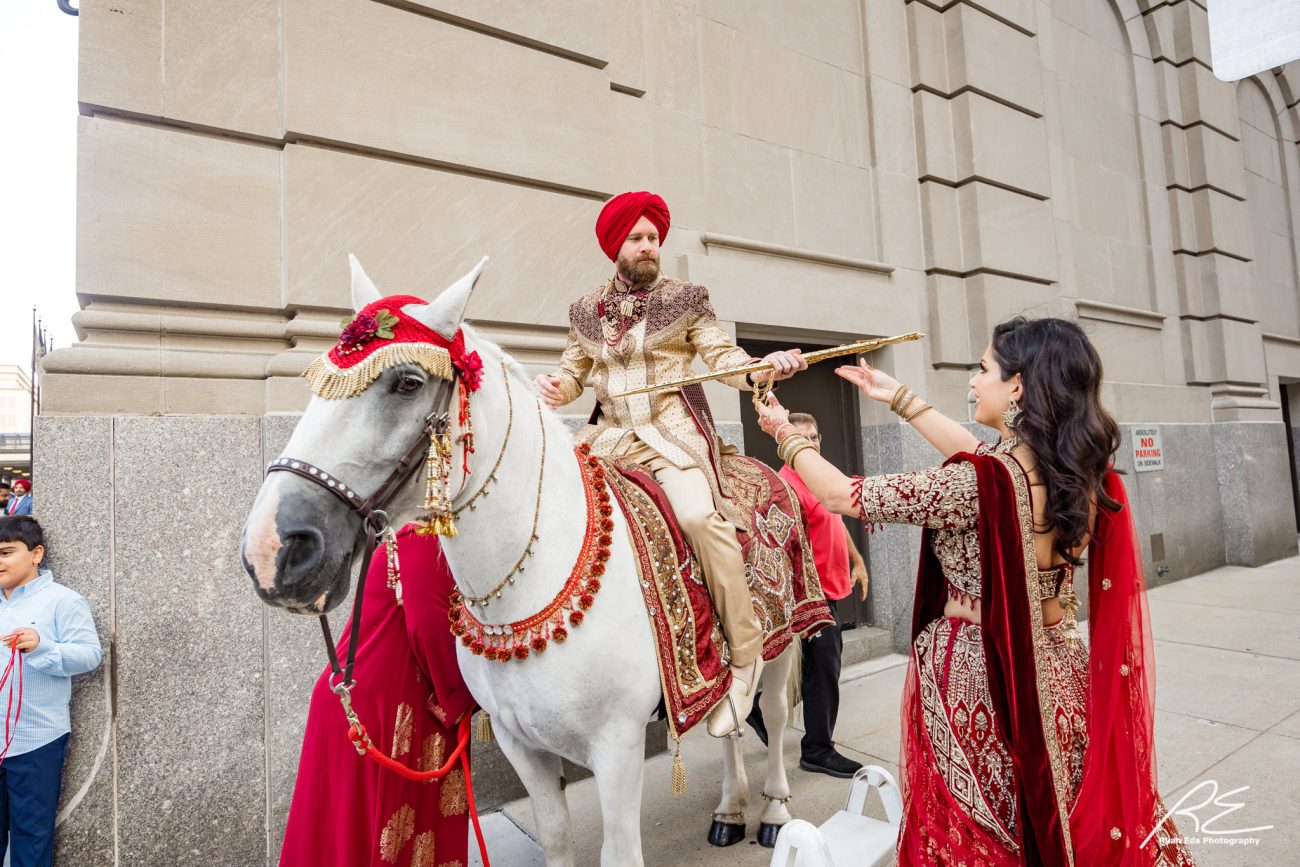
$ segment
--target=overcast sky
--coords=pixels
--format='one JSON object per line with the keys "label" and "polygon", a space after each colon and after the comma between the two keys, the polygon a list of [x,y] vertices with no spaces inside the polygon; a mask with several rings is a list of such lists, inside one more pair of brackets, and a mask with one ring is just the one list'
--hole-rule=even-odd
{"label": "overcast sky", "polygon": [[78,308],[75,293],[75,225],[78,19],[60,12],[55,0],[0,0],[0,99],[4,109],[4,132],[0,136],[0,256],[5,276],[0,283],[0,362],[30,366],[32,306],[36,306],[48,325],[57,346],[66,346],[75,340],[70,318]]}

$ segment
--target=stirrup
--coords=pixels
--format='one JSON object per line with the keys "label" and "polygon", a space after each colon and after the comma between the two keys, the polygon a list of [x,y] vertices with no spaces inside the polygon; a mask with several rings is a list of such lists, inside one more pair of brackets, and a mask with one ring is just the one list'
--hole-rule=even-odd
{"label": "stirrup", "polygon": [[[733,730],[729,733],[720,737],[735,739],[743,738],[744,732],[742,722],[739,717],[734,702],[734,698],[729,690],[724,697],[727,708],[733,718],[734,726]],[[713,713],[718,713],[721,707],[721,704],[714,709]]]}

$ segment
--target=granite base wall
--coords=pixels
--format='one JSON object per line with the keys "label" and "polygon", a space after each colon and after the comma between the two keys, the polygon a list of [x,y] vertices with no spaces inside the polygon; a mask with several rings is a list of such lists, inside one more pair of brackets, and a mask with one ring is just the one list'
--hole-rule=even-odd
{"label": "granite base wall", "polygon": [[1289,465],[1290,458],[1285,429],[1280,422],[1234,422],[1214,424],[1214,441],[1223,512],[1226,560],[1229,564],[1253,566],[1295,554],[1298,549]]}

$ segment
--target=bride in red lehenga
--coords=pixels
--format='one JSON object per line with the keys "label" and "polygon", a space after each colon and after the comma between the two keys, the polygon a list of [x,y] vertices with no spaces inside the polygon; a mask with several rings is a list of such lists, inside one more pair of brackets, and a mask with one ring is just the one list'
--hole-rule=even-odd
{"label": "bride in red lehenga", "polygon": [[[1190,865],[1194,863],[1157,793],[1154,747],[1154,665],[1140,553],[1124,486],[1110,465],[1120,441],[1118,426],[1098,402],[1103,368],[1094,348],[1078,325],[1062,319],[1014,319],[997,326],[970,385],[976,396],[975,420],[1002,434],[994,448],[932,408],[910,389],[864,363],[836,371],[870,398],[886,403],[946,456],[940,469],[849,479],[828,463],[788,424],[788,414],[772,396],[760,412],[762,427],[780,442],[778,451],[829,509],[874,523],[906,523],[925,527],[913,614],[913,647],[902,707],[902,772],[905,807],[898,848],[898,865]],[[1078,635],[1073,571],[1088,561],[1088,644]]]}

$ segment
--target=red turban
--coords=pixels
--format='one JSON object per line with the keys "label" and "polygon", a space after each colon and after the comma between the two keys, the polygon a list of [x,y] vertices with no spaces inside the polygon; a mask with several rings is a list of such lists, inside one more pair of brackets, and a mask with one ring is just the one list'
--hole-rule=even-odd
{"label": "red turban", "polygon": [[620,193],[605,204],[596,222],[595,231],[601,248],[611,261],[615,261],[622,245],[641,216],[647,217],[658,230],[660,243],[665,242],[671,222],[670,213],[663,199],[658,195],[645,191]]}
{"label": "red turban", "polygon": [[25,479],[18,479],[12,484],[12,489],[16,491],[22,490],[21,491],[25,492],[31,489],[31,482]]}

